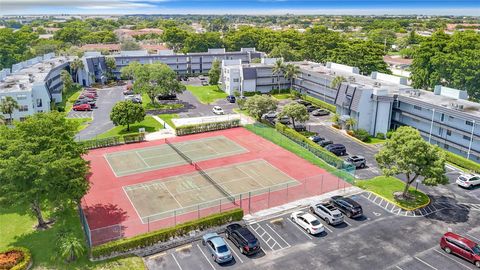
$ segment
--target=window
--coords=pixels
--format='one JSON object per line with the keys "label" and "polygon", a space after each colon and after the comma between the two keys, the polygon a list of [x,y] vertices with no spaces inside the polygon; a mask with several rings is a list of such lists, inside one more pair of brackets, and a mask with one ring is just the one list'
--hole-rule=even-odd
{"label": "window", "polygon": [[449,116],[449,121],[455,120],[454,119],[454,117],[453,116]]}
{"label": "window", "polygon": [[237,78],[233,79],[233,82],[239,82],[239,80],[240,79]]}
{"label": "window", "polygon": [[21,117],[18,119],[22,122],[26,120],[26,117]]}
{"label": "window", "polygon": [[19,107],[19,111],[22,112],[27,112],[28,110],[28,105],[20,105]]}
{"label": "window", "polygon": [[466,135],[463,135],[463,139],[466,140],[470,140],[470,137]]}
{"label": "window", "polygon": [[17,95],[17,100],[26,100],[27,98],[27,96],[25,95]]}
{"label": "window", "polygon": [[36,101],[36,105],[38,108],[42,107],[42,99],[37,99]]}
{"label": "window", "polygon": [[449,149],[449,145],[445,144],[444,147],[447,151]]}
{"label": "window", "polygon": [[443,123],[445,116],[442,112],[441,116],[441,120]]}
{"label": "window", "polygon": [[447,136],[451,136],[451,130],[447,130]]}
{"label": "window", "polygon": [[414,109],[418,110],[422,110],[423,109],[419,106],[414,105]]}
{"label": "window", "polygon": [[468,120],[466,120],[466,125],[473,126],[473,122]]}

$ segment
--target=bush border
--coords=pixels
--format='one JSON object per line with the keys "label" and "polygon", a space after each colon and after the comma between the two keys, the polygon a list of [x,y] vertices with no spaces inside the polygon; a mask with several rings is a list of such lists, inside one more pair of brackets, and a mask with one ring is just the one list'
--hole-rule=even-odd
{"label": "bush border", "polygon": [[19,251],[23,253],[23,260],[19,263],[11,268],[10,270],[23,270],[30,269],[30,268],[32,264],[32,256],[30,250],[24,247],[11,247],[4,250],[0,251],[0,253],[4,253],[12,251]]}
{"label": "bush border", "polygon": [[240,125],[240,119],[231,119],[233,120],[229,120],[217,122],[213,122],[196,124],[186,125],[178,127],[177,125],[176,129],[176,135],[179,136],[206,132],[227,129],[241,126]]}

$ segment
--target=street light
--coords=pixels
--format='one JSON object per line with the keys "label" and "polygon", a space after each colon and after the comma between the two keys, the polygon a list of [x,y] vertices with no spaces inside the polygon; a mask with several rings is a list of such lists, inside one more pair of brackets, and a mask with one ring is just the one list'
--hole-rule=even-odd
{"label": "street light", "polygon": [[418,179],[416,179],[416,192],[418,189],[418,185],[420,182],[420,180]]}

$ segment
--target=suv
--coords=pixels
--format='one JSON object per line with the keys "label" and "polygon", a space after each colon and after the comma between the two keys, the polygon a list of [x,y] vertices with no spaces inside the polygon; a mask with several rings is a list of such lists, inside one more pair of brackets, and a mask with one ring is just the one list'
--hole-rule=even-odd
{"label": "suv", "polygon": [[158,95],[157,98],[159,100],[173,100],[177,99],[177,98],[176,94],[168,94],[164,95]]}
{"label": "suv", "polygon": [[333,141],[325,139],[323,140],[322,140],[316,143],[322,147],[325,147],[329,145],[333,144]]}
{"label": "suv", "polygon": [[226,96],[228,97],[226,98],[229,103],[235,103],[236,101],[236,100],[235,96],[231,95],[228,95],[230,96]]}
{"label": "suv", "polygon": [[313,135],[315,136],[310,136],[309,139],[314,142],[317,143],[321,142],[322,141],[326,139],[317,135]]}
{"label": "suv", "polygon": [[342,156],[346,154],[346,147],[342,144],[330,144],[325,147],[325,149],[338,156]]}
{"label": "suv", "polygon": [[476,267],[480,268],[480,246],[473,241],[451,232],[446,232],[440,240],[440,247],[447,253],[452,253],[457,255],[473,263]]}
{"label": "suv", "polygon": [[314,213],[327,222],[327,224],[335,225],[340,224],[344,222],[342,213],[332,204],[328,202],[321,202],[323,203],[313,204],[310,206],[310,210],[313,214]]}
{"label": "suv", "polygon": [[237,223],[226,226],[226,238],[228,239],[239,249],[240,253],[247,255],[251,255],[256,253],[261,250],[259,242],[257,238],[252,234],[248,228],[244,227]]}
{"label": "suv", "polygon": [[346,162],[353,165],[357,168],[365,168],[366,166],[366,162],[365,158],[361,156],[358,156],[354,155],[356,156],[351,156],[346,159]]}
{"label": "suv", "polygon": [[303,124],[302,124],[298,123],[300,124],[295,124],[294,129],[294,130],[298,132],[305,131],[307,130],[305,125]]}
{"label": "suv", "polygon": [[353,199],[341,196],[335,196],[331,197],[330,202],[335,206],[348,217],[351,218],[359,217],[363,215],[363,211],[361,205],[359,204],[355,201]]}
{"label": "suv", "polygon": [[307,105],[306,107],[308,113],[309,111],[309,113],[314,111],[318,109],[316,106],[312,105]]}
{"label": "suv", "polygon": [[301,99],[297,99],[296,102],[302,105],[307,106],[311,105],[311,103],[307,101]]}
{"label": "suv", "polygon": [[479,175],[471,174],[463,174],[459,176],[456,181],[457,185],[458,185],[465,188],[472,188],[473,186],[480,185],[480,177]]}
{"label": "suv", "polygon": [[313,111],[312,114],[314,116],[325,116],[330,114],[330,112],[324,109],[317,109]]}

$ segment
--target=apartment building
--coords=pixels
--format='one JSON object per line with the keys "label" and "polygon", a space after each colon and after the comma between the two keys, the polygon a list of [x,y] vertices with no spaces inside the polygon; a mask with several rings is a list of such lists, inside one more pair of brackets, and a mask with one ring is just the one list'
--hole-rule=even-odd
{"label": "apartment building", "polygon": [[[41,56],[13,65],[11,69],[3,69],[0,73],[0,100],[9,96],[15,99],[21,107],[13,112],[12,118],[15,120],[22,120],[26,117],[35,113],[50,111],[52,102],[62,102],[62,95],[63,83],[60,77],[60,72],[64,69],[69,69],[69,62],[73,60],[73,57],[57,57],[52,53]],[[10,115],[4,114],[5,119],[9,119]]]}
{"label": "apartment building", "polygon": [[[476,162],[480,162],[480,129],[478,125],[480,118],[480,104],[469,101],[466,91],[439,86],[432,92],[419,89],[415,89],[408,85],[406,78],[377,72],[373,72],[370,76],[361,75],[358,68],[334,63],[321,64],[312,62],[292,62],[299,67],[300,72],[293,82],[293,88],[301,92],[315,97],[335,105],[343,123],[351,117],[357,122],[355,128],[366,129],[372,136],[405,125],[411,126],[419,130],[425,140],[442,148],[470,159]],[[231,95],[234,91],[255,91],[268,92],[276,88],[275,84],[276,76],[272,72],[273,60],[262,60],[262,64],[242,64],[238,61],[229,62],[225,60],[222,64],[222,89]],[[332,87],[332,81],[339,76],[343,77],[345,81],[336,87]],[[281,83],[290,83],[284,79]]]}

